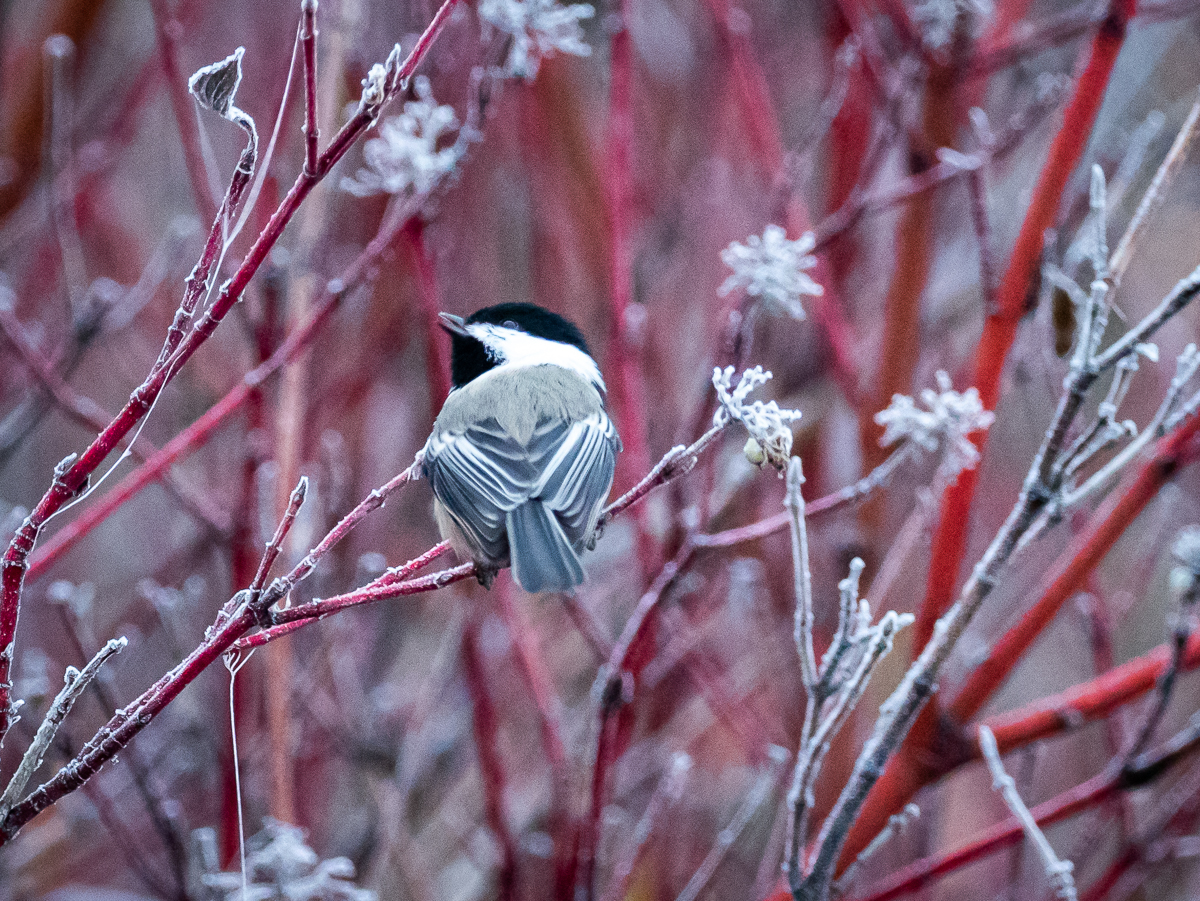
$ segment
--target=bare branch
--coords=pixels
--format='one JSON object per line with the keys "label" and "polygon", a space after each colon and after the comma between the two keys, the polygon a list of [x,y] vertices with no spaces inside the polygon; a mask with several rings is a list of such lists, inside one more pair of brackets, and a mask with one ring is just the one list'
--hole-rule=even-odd
{"label": "bare branch", "polygon": [[993,788],[999,791],[1009,809],[1021,824],[1026,835],[1034,845],[1043,860],[1046,874],[1057,896],[1065,901],[1076,901],[1077,895],[1073,878],[1073,863],[1058,858],[1049,842],[1017,791],[1014,780],[1005,772],[994,735],[986,725],[980,725],[979,730],[980,747],[993,779]]}
{"label": "bare branch", "polygon": [[65,684],[52,703],[19,765],[0,798],[0,824],[4,823],[29,781],[40,765],[61,724],[80,695],[95,678],[104,663],[127,646],[127,638],[121,637],[109,641],[81,671],[69,666],[65,676]]}
{"label": "bare branch", "polygon": [[788,467],[785,505],[791,517],[792,555],[795,597],[795,620],[794,639],[800,659],[802,678],[807,691],[812,692],[815,688],[818,677],[812,638],[812,595],[807,536],[801,487],[804,481],[800,457],[793,457]]}

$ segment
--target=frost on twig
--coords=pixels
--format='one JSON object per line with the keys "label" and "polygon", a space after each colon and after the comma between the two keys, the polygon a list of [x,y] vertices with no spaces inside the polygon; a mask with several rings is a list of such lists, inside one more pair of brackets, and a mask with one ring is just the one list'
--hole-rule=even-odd
{"label": "frost on twig", "polygon": [[889,817],[887,825],[864,848],[831,887],[831,897],[836,898],[841,897],[852,887],[860,869],[869,859],[891,840],[903,834],[910,824],[920,817],[920,809],[915,803],[908,803],[900,812]]}
{"label": "frost on twig", "polygon": [[1049,842],[1017,791],[1014,780],[1004,769],[994,735],[986,725],[980,725],[979,730],[979,740],[982,753],[992,777],[994,789],[1000,792],[1003,799],[1042,858],[1046,874],[1057,897],[1066,901],[1075,901],[1077,895],[1073,878],[1073,864],[1069,861],[1058,858]]}
{"label": "frost on twig", "polygon": [[305,842],[303,829],[269,818],[264,818],[264,829],[246,842],[246,887],[244,892],[241,872],[220,872],[214,831],[208,828],[193,832],[194,858],[198,895],[217,901],[265,901],[282,898],[292,901],[375,901],[377,893],[354,885],[355,867],[348,858],[338,857],[322,860]]}
{"label": "frost on twig", "polygon": [[107,659],[125,648],[127,644],[127,638],[110,639],[106,644],[81,671],[69,666],[65,674],[65,683],[48,710],[31,743],[26,750],[18,767],[0,798],[0,826],[4,822],[13,806],[18,802],[29,780],[37,770],[58,729],[79,696],[96,677],[101,667]]}
{"label": "frost on twig", "polygon": [[885,447],[906,439],[931,452],[943,449],[942,473],[948,483],[953,483],[964,469],[974,469],[981,455],[970,437],[974,432],[988,428],[994,420],[994,414],[984,409],[977,389],[972,387],[963,393],[953,390],[949,374],[939,370],[936,375],[938,390],[924,389],[919,397],[927,409],[919,408],[913,398],[906,395],[896,394],[887,408],[875,415],[875,422],[886,428],[879,444]]}
{"label": "frost on twig", "polygon": [[343,178],[342,189],[360,197],[379,193],[400,194],[410,193],[421,194],[430,191],[442,177],[454,169],[462,155],[463,149],[458,142],[438,148],[458,127],[459,123],[453,107],[436,103],[429,79],[419,75],[413,82],[417,99],[406,103],[401,114],[385,120],[380,127],[378,136],[366,142],[363,151],[365,167],[360,169],[354,178]]}
{"label": "frost on twig", "polygon": [[373,64],[362,82],[363,88],[358,107],[358,115],[367,115],[372,122],[376,120],[385,102],[399,90],[401,85],[400,75],[403,57],[400,45],[395,43],[384,64]]}
{"label": "frost on twig", "polygon": [[512,42],[504,67],[505,75],[531,80],[537,75],[541,60],[560,53],[589,57],[592,48],[585,42],[580,21],[594,16],[595,8],[586,2],[562,5],[554,0],[480,0],[478,14],[485,24],[485,33],[488,25],[511,36]]}
{"label": "frost on twig", "polygon": [[911,614],[885,613],[877,624],[872,625],[869,604],[858,597],[858,584],[864,565],[857,557],[851,564],[849,576],[840,585],[839,623],[832,643],[818,667],[814,660],[812,636],[812,595],[804,517],[799,458],[794,458],[788,468],[788,490],[785,505],[792,516],[793,560],[796,588],[795,640],[801,663],[802,679],[807,695],[806,711],[791,789],[788,796],[788,819],[785,863],[791,889],[796,893],[805,879],[805,868],[802,850],[807,838],[809,813],[813,807],[813,790],[829,746],[864,694],[876,665],[890,652],[896,633],[914,620]]}
{"label": "frost on twig", "polygon": [[767,226],[762,235],[752,235],[743,243],[734,241],[721,252],[722,261],[734,271],[718,290],[722,296],[739,289],[770,306],[774,306],[796,319],[805,319],[805,312],[800,300],[804,296],[821,296],[824,288],[804,271],[816,265],[817,259],[809,253],[816,246],[813,232],[806,232],[798,240],[788,240],[782,227],[773,224]]}
{"label": "frost on twig", "polygon": [[731,386],[735,367],[730,366],[724,369],[714,368],[713,383],[717,393],[719,405],[714,417],[714,426],[720,428],[732,420],[740,421],[750,434],[745,451],[748,460],[756,465],[771,464],[782,476],[790,458],[793,437],[790,424],[801,419],[801,411],[780,409],[775,401],[746,403],[749,393],[772,378],[772,373],[758,366],[743,372],[736,387]]}

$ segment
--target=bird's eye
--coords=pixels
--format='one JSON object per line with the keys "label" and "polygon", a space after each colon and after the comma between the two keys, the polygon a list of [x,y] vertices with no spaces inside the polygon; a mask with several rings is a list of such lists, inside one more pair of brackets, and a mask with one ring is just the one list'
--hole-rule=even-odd
{"label": "bird's eye", "polygon": [[519,330],[518,325],[514,321],[510,320],[505,320],[502,324],[503,328],[515,330]]}

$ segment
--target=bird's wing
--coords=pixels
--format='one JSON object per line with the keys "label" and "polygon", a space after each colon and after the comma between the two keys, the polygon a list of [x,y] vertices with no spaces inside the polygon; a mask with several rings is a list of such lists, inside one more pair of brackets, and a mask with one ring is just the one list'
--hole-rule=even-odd
{"label": "bird's wing", "polygon": [[521,445],[492,418],[460,431],[435,433],[426,447],[425,467],[436,496],[461,528],[491,555],[502,556],[506,542],[505,514],[531,499],[541,499],[555,515],[572,545],[579,547],[594,527],[596,515],[611,486],[619,442],[612,422],[601,411],[574,423],[548,419],[538,424],[527,445]]}
{"label": "bird's wing", "polygon": [[446,510],[475,543],[491,556],[504,557],[507,545],[505,515],[528,498],[537,476],[524,449],[491,418],[460,431],[434,433],[426,446],[425,467],[434,492]]}
{"label": "bird's wing", "polygon": [[530,446],[531,458],[546,461],[537,463],[539,478],[532,495],[539,498],[555,515],[572,545],[579,549],[594,529],[598,513],[612,486],[615,468],[615,458],[620,445],[614,426],[606,413],[596,412],[582,420],[572,423],[566,434],[551,448],[539,448],[536,435]]}

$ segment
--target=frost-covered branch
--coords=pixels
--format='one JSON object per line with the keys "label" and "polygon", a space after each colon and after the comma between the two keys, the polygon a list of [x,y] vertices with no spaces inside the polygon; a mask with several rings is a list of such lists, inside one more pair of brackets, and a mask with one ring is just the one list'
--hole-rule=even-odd
{"label": "frost-covered branch", "polygon": [[985,724],[979,727],[979,738],[981,750],[992,777],[994,790],[999,791],[1014,817],[1019,821],[1026,835],[1034,845],[1043,862],[1046,875],[1055,891],[1056,896],[1064,901],[1074,901],[1077,897],[1073,876],[1073,863],[1058,857],[1018,792],[1013,778],[1005,771],[994,735]]}
{"label": "frost-covered branch", "polygon": [[19,799],[29,781],[40,765],[61,724],[80,695],[97,676],[101,667],[109,658],[123,650],[127,645],[127,638],[110,639],[105,645],[81,671],[69,666],[65,674],[65,683],[51,705],[0,799],[0,823],[4,822],[9,812]]}
{"label": "frost-covered branch", "polygon": [[873,627],[868,603],[858,598],[858,582],[864,565],[858,558],[851,562],[849,575],[839,586],[840,599],[838,627],[832,643],[818,667],[813,650],[812,629],[812,592],[801,485],[803,481],[800,458],[792,458],[788,468],[785,505],[792,519],[792,540],[796,598],[795,637],[807,699],[806,711],[791,789],[788,796],[788,824],[785,844],[786,866],[792,891],[798,891],[804,876],[802,849],[808,830],[808,816],[813,804],[813,789],[830,744],[862,697],[875,667],[891,650],[895,634],[913,621],[913,616],[889,611]]}

